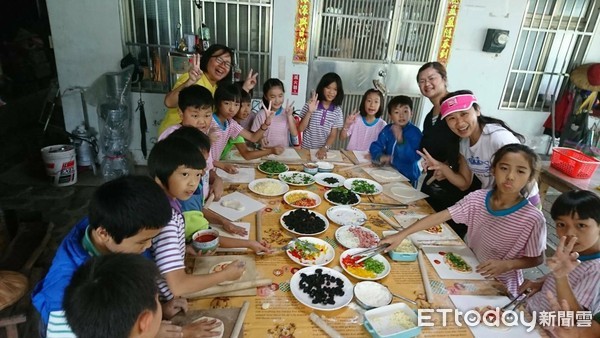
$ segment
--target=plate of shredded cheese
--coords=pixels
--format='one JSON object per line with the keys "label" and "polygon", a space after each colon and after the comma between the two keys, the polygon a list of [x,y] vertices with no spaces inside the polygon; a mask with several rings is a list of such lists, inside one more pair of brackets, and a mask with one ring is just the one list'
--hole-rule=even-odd
{"label": "plate of shredded cheese", "polygon": [[248,184],[248,188],[253,192],[260,195],[267,196],[279,196],[284,194],[289,191],[289,186],[285,183],[279,180],[267,178],[263,178],[261,179],[257,179],[253,181]]}

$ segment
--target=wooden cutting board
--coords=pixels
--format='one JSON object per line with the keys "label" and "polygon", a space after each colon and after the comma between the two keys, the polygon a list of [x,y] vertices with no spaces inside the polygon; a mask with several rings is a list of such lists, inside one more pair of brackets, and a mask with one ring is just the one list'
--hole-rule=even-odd
{"label": "wooden cutting board", "polygon": [[[172,323],[176,325],[183,326],[189,324],[195,320],[204,316],[216,318],[222,321],[224,325],[224,332],[223,337],[230,337],[240,312],[240,308],[227,308],[223,309],[213,309],[191,310],[184,314],[180,313],[171,319]],[[243,330],[242,328],[238,337],[243,337]]]}
{"label": "wooden cutting board", "polygon": [[[209,256],[196,258],[193,273],[194,275],[203,274],[208,274],[211,268],[217,264],[228,261],[239,260],[246,263],[246,271],[241,278],[233,282],[243,282],[257,280],[256,265],[253,255],[224,255],[222,256]],[[200,298],[211,298],[223,296],[257,296],[257,291],[255,287],[250,289],[246,289],[215,294]],[[223,285],[224,289],[228,285]]]}

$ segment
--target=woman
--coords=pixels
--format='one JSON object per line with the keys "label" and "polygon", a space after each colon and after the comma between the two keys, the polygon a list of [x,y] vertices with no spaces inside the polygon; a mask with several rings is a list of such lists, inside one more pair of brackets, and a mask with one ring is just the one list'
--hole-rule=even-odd
{"label": "woman", "polygon": [[[447,73],[445,68],[440,62],[430,62],[423,65],[419,70],[417,76],[418,85],[422,95],[428,98],[433,105],[432,109],[425,117],[422,130],[423,134],[420,149],[426,149],[435,160],[445,163],[457,173],[459,169],[458,161],[459,155],[459,137],[450,130],[445,120],[440,119],[440,100],[448,94],[447,85]],[[447,180],[433,180],[434,170],[428,170],[421,191],[428,195],[427,201],[436,212],[442,211],[453,205],[464,197],[469,192],[480,187],[478,180],[474,179],[470,189],[462,191]],[[451,220],[447,222],[461,238],[466,234],[467,229],[464,224],[457,224]]]}
{"label": "woman", "polygon": [[[173,88],[166,96],[164,102],[165,106],[169,108],[165,117],[161,123],[158,133],[159,135],[168,127],[180,123],[181,120],[177,111],[178,95],[181,90],[194,84],[200,85],[208,89],[213,95],[217,87],[220,83],[231,79],[231,70],[233,54],[232,50],[226,46],[218,44],[213,44],[202,55],[196,54],[192,57],[192,66],[188,72],[184,74],[178,79]],[[243,85],[243,89],[249,92],[253,89],[257,82],[258,73],[253,73],[251,69]]]}

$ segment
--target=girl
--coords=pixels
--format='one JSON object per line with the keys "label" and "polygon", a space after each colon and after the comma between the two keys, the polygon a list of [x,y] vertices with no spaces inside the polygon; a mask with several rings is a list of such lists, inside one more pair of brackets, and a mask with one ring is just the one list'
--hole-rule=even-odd
{"label": "girl", "polygon": [[468,225],[467,242],[480,262],[475,271],[487,278],[495,277],[503,283],[511,294],[516,295],[518,287],[523,281],[522,269],[537,266],[543,262],[543,253],[546,246],[546,225],[542,212],[529,203],[524,194],[528,183],[533,181],[539,168],[537,155],[527,146],[516,143],[503,146],[494,155],[492,163],[492,173],[495,177],[495,187],[492,191],[482,189],[471,193],[454,205],[445,210],[422,219],[406,229],[383,239],[382,242],[391,244],[386,251],[396,248],[407,235],[438,225],[450,219]]}
{"label": "girl", "polygon": [[369,89],[364,93],[360,106],[360,113],[361,119],[357,120],[358,111],[353,112],[346,120],[343,128],[340,134],[342,140],[349,138],[347,150],[368,151],[370,146],[377,138],[379,134],[387,124],[384,120],[380,119],[383,112],[383,94],[379,91],[375,89]]}
{"label": "girl", "polygon": [[[221,155],[221,160],[227,159],[230,152],[234,146],[236,147],[243,158],[247,160],[256,159],[272,154],[281,154],[285,150],[281,147],[276,147],[253,150],[249,149],[246,142],[242,136],[238,136],[235,138],[230,138],[227,143]],[[241,125],[242,121],[246,120],[251,113],[250,102],[251,104],[251,98],[249,93],[242,89],[241,92],[241,105],[238,113],[232,118]]]}
{"label": "girl", "polygon": [[243,129],[233,118],[238,112],[240,108],[241,94],[239,87],[233,84],[218,87],[215,93],[215,105],[216,111],[213,115],[213,119],[211,123],[211,131],[213,131],[217,140],[211,143],[211,152],[215,166],[224,170],[229,173],[236,173],[237,169],[235,165],[224,163],[219,161],[223,150],[230,138],[235,138],[240,135],[247,140],[253,142],[257,142],[262,138],[263,134],[270,126],[272,112],[268,111],[265,121],[261,124],[259,130],[252,132]]}
{"label": "girl", "polygon": [[[458,158],[459,166],[459,172],[454,171],[448,164],[444,164],[427,155],[428,150],[424,148],[425,158],[428,168],[437,170],[433,177],[446,179],[463,191],[468,189],[472,185],[473,173],[481,182],[481,189],[491,189],[494,185],[494,178],[491,171],[492,156],[501,146],[512,143],[520,143],[524,141],[524,137],[511,129],[501,120],[482,115],[476,98],[471,91],[462,90],[450,93],[443,98],[440,108],[440,114],[442,119],[446,120],[451,131],[461,138],[459,150],[460,154]],[[532,189],[528,198],[534,206],[540,205],[539,190],[536,182],[532,182]]]}
{"label": "girl", "polygon": [[319,82],[316,91],[302,109],[299,114],[301,121],[298,127],[298,131],[303,133],[302,144],[302,148],[307,149],[319,149],[316,154],[317,158],[322,159],[326,157],[326,154],[337,138],[338,132],[343,126],[343,113],[341,106],[344,96],[342,81],[338,74],[332,72],[324,75]]}
{"label": "girl", "polygon": [[[419,149],[425,148],[435,160],[449,165],[456,173],[459,169],[458,161],[459,137],[450,130],[445,120],[440,119],[440,109],[441,99],[448,94],[447,85],[447,73],[445,68],[440,62],[430,62],[423,65],[418,71],[417,80],[420,91],[423,96],[429,99],[433,107],[425,117],[422,128],[423,135]],[[429,196],[426,200],[436,212],[444,210],[453,205],[474,189],[479,188],[478,180],[474,179],[472,188],[463,192],[447,180],[441,178],[436,181],[430,181],[434,174],[434,170],[428,170],[424,181],[430,184],[422,184],[421,191]],[[464,224],[457,224],[451,220],[448,223],[461,238],[466,234],[467,229]]]}
{"label": "girl", "polygon": [[[546,264],[553,272],[536,281],[526,281],[521,287],[521,291],[530,288],[536,293],[529,296],[527,303],[529,311],[551,311],[552,309],[546,296],[549,291],[559,299],[566,300],[571,311],[591,310],[600,282],[600,197],[591,191],[568,191],[557,198],[551,209],[551,216],[555,222],[557,235],[560,239],[559,249],[564,256],[562,262],[554,257],[550,258]],[[568,254],[578,258],[580,263],[573,269],[565,268],[568,264]],[[559,251],[555,256],[559,256]]]}
{"label": "girl", "polygon": [[[286,101],[286,106],[283,108],[284,92],[285,94],[284,85],[279,79],[271,78],[266,81],[263,86],[263,106],[268,107],[274,114],[272,117],[272,125],[270,129],[264,133],[263,142],[263,146],[270,147],[282,147],[286,148],[290,146],[298,146],[298,133],[293,116],[293,101],[291,105]],[[259,129],[261,124],[265,121],[266,115],[266,109],[261,109],[258,113],[250,130],[255,132]]]}

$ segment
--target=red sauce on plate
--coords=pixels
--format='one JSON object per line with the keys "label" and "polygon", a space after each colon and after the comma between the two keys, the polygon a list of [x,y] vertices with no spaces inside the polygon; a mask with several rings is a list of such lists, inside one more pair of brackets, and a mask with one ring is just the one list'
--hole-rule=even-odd
{"label": "red sauce on plate", "polygon": [[441,251],[438,253],[442,256],[446,255],[446,252]]}
{"label": "red sauce on plate", "polygon": [[440,261],[436,259],[437,260],[432,261],[436,264],[441,264],[441,262]]}

